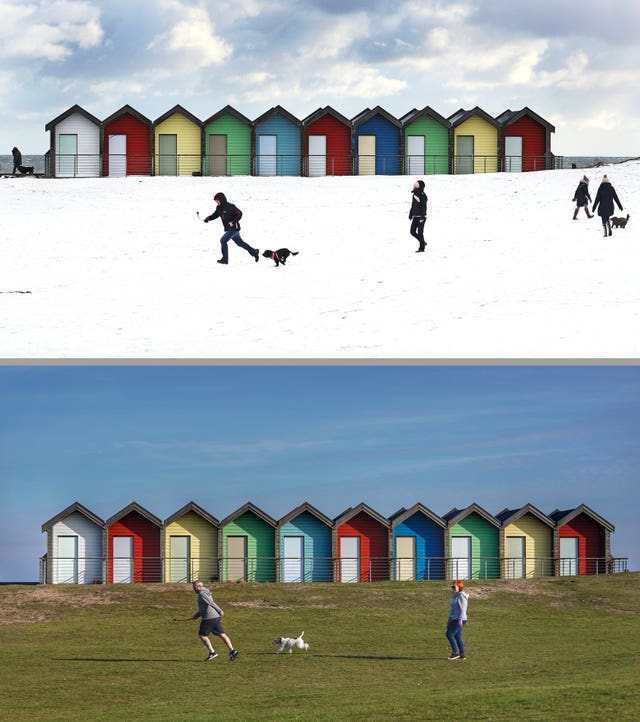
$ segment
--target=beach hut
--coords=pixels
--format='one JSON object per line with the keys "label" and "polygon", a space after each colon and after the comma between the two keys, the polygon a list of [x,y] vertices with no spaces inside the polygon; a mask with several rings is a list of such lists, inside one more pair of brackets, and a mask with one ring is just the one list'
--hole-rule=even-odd
{"label": "beach hut", "polygon": [[176,105],[153,122],[154,143],[155,151],[155,175],[168,176],[181,176],[202,173],[202,122],[180,105]]}
{"label": "beach hut", "polygon": [[333,521],[333,555],[337,562],[337,581],[346,582],[363,582],[384,580],[389,579],[389,534],[390,524],[388,520],[362,502],[357,507],[348,509]]}
{"label": "beach hut", "polygon": [[256,159],[256,174],[260,176],[301,176],[301,142],[302,122],[279,105],[272,108],[254,120],[255,147]]}
{"label": "beach hut", "polygon": [[499,143],[499,135],[500,125],[498,121],[478,107],[468,111],[461,109],[452,115],[448,119],[452,126],[453,138],[453,172],[457,174],[484,173],[498,171]]}
{"label": "beach hut", "polygon": [[474,503],[463,510],[453,509],[442,517],[447,525],[445,533],[445,547],[449,558],[447,571],[450,579],[483,579],[499,577],[499,537],[500,521],[478,505]]}
{"label": "beach hut", "polygon": [[401,122],[378,105],[373,109],[366,109],[352,119],[354,151],[356,155],[357,175],[398,175],[401,171]]}
{"label": "beach hut", "polygon": [[501,154],[503,159],[502,170],[509,172],[522,172],[551,169],[553,165],[551,150],[551,133],[555,132],[554,126],[527,107],[517,111],[506,110],[496,118],[501,127]]}
{"label": "beach hut", "polygon": [[204,134],[204,174],[210,176],[222,176],[251,175],[252,143],[252,122],[232,107],[228,105],[203,122]]}
{"label": "beach hut", "polygon": [[162,521],[134,501],[106,521],[105,526],[103,548],[107,550],[108,560],[108,568],[107,579],[108,583],[124,583],[157,582],[162,581],[162,572],[160,554],[160,534]]}
{"label": "beach hut", "polygon": [[393,538],[393,556],[394,560],[393,575],[394,580],[414,580],[445,579],[444,533],[446,526],[445,521],[419,502],[408,510],[403,508],[394,513],[389,519]]}
{"label": "beach hut", "polygon": [[329,106],[318,109],[301,122],[304,130],[306,162],[306,175],[313,177],[350,175],[352,171],[351,142],[352,128],[349,120]]}
{"label": "beach hut", "polygon": [[557,573],[562,576],[586,575],[606,573],[611,555],[610,542],[610,534],[615,531],[615,527],[587,506],[583,504],[573,510],[555,510],[549,516],[556,524],[554,539],[554,555],[557,561]]}
{"label": "beach hut", "polygon": [[47,564],[44,582],[52,584],[68,583],[79,584],[86,584],[103,581],[103,529],[106,522],[78,502],[74,502],[42,525],[42,532],[47,534]]}
{"label": "beach hut", "polygon": [[218,579],[218,533],[219,521],[195,503],[191,501],[164,521],[161,538],[164,561],[164,580],[170,582],[192,582],[197,579],[207,582]]}
{"label": "beach hut", "polygon": [[152,121],[130,106],[126,105],[104,120],[102,124],[104,156],[103,161],[103,176],[120,177],[130,175],[151,175],[153,149],[152,144]]}
{"label": "beach hut", "polygon": [[553,537],[556,522],[529,503],[518,509],[504,509],[494,516],[501,522],[500,537],[500,557],[503,561],[502,568],[502,577],[507,579],[540,577],[554,575],[553,556]]}
{"label": "beach hut", "polygon": [[279,569],[278,580],[284,582],[331,582],[333,578],[332,551],[332,521],[306,501],[280,519],[276,531],[276,546],[279,558]]}
{"label": "beach hut", "polygon": [[269,582],[275,581],[275,535],[276,521],[251,503],[247,503],[220,522],[218,547],[222,556],[222,581],[246,581]]}
{"label": "beach hut", "polygon": [[448,174],[450,157],[450,137],[451,125],[449,121],[431,108],[427,106],[421,110],[413,109],[400,119],[402,127],[404,155],[404,170],[406,174],[416,176],[436,174]]}
{"label": "beach hut", "polygon": [[51,175],[58,178],[79,177],[99,177],[101,166],[101,121],[76,104],[45,125],[45,130],[50,132],[49,166]]}

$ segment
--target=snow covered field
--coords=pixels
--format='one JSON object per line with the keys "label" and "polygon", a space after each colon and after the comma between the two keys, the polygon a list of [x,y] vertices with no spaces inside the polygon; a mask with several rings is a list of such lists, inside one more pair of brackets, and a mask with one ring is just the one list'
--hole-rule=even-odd
{"label": "snow covered field", "polygon": [[[2,218],[0,281],[0,356],[4,358],[324,358],[640,358],[640,217],[633,203],[640,193],[640,162],[634,162],[588,171],[592,198],[606,171],[631,219],[627,227],[604,240],[599,219],[572,221],[574,190],[584,171],[565,170],[533,173],[425,177],[429,206],[426,254],[414,254],[418,242],[409,236],[410,190],[414,177],[252,178],[0,179]],[[198,222],[196,210],[203,216],[214,209],[212,195],[221,190],[243,210],[242,237],[258,249],[287,247],[301,253],[282,268],[261,257],[259,264],[232,243],[229,266],[218,265],[221,224]]]}

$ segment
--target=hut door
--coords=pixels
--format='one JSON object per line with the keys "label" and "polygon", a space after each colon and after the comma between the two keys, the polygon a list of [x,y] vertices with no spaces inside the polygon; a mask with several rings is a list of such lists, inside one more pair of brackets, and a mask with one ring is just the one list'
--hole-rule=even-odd
{"label": "hut door", "polygon": [[60,134],[58,142],[58,170],[56,175],[60,177],[74,177],[77,173],[77,168],[78,138],[77,134]]}
{"label": "hut door", "polygon": [[177,176],[177,134],[159,134],[159,166],[158,175]]}
{"label": "hut door", "polygon": [[415,536],[400,536],[396,538],[396,580],[400,581],[411,580],[415,580],[415,554],[416,540]]}
{"label": "hut door", "polygon": [[275,176],[277,173],[277,135],[258,135],[258,176]]}
{"label": "hut door", "polygon": [[474,172],[474,136],[469,136],[459,135],[457,138],[456,172],[456,174],[470,174]]}
{"label": "hut door", "polygon": [[54,578],[54,583],[67,583],[78,584],[78,536],[58,536],[57,569]]}
{"label": "hut door", "polygon": [[451,572],[452,578],[462,580],[470,578],[471,541],[471,537],[467,536],[452,537],[451,544],[452,567]]}
{"label": "hut door", "polygon": [[133,536],[115,536],[113,539],[113,583],[133,583]]}
{"label": "hut door", "polygon": [[578,559],[579,541],[577,537],[560,537],[560,563],[559,574],[562,576],[575,576],[578,572]]}
{"label": "hut door", "polygon": [[407,136],[407,142],[408,167],[407,171],[409,175],[422,175],[425,171],[425,137],[422,135]]}
{"label": "hut door", "polygon": [[505,138],[505,170],[508,172],[522,172],[523,138],[516,136],[509,136]]}
{"label": "hut door", "polygon": [[109,161],[109,177],[126,177],[127,163],[126,149],[127,145],[127,135],[109,135],[108,143]]}
{"label": "hut door", "polygon": [[227,168],[227,135],[219,134],[209,134],[209,176],[224,176],[228,175]]}
{"label": "hut door", "polygon": [[284,539],[284,555],[283,582],[300,582],[304,581],[304,572],[303,568],[304,554],[304,536],[286,536]]}
{"label": "hut door", "polygon": [[227,539],[227,581],[246,581],[247,577],[247,536],[229,536]]}
{"label": "hut door", "polygon": [[360,556],[360,537],[355,537],[341,537],[340,542],[340,578],[341,582],[359,582]]}
{"label": "hut door", "polygon": [[190,536],[170,536],[170,582],[191,582],[190,567]]}
{"label": "hut door", "polygon": [[327,174],[326,161],[326,150],[327,140],[326,135],[309,135],[309,177],[316,177],[324,176]]}
{"label": "hut door", "polygon": [[510,579],[524,578],[525,574],[525,537],[520,536],[516,537],[506,537],[506,577]]}
{"label": "hut door", "polygon": [[360,135],[358,138],[358,175],[375,175],[376,165],[376,136],[372,135]]}

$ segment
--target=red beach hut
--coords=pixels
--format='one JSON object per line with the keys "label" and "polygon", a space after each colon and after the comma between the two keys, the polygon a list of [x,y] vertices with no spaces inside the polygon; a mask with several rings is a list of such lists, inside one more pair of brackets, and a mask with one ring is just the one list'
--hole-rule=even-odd
{"label": "red beach hut", "polygon": [[152,143],[152,121],[127,104],[103,121],[103,146],[104,150],[103,171],[103,176],[151,175]]}
{"label": "red beach hut", "polygon": [[318,109],[302,121],[304,131],[305,153],[307,160],[306,175],[314,177],[333,175],[350,175],[352,171],[351,148],[351,139],[352,129],[351,122],[346,118],[329,106]]}
{"label": "red beach hut", "polygon": [[348,509],[334,520],[334,558],[338,559],[337,580],[343,582],[359,582],[389,580],[389,537],[390,521],[362,502],[357,507]]}
{"label": "red beach hut", "polygon": [[162,580],[162,574],[160,554],[160,536],[162,521],[135,502],[133,502],[106,521],[105,540],[103,547],[107,550],[108,560],[108,583],[125,583],[158,582]]}

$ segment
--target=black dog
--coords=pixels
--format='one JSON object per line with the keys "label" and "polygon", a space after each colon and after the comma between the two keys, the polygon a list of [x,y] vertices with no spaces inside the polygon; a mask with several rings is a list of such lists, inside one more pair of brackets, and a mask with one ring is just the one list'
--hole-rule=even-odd
{"label": "black dog", "polygon": [[262,255],[267,258],[272,258],[274,261],[276,266],[282,265],[286,265],[286,259],[291,255],[298,255],[298,252],[293,252],[286,248],[283,248],[276,251],[265,250]]}

